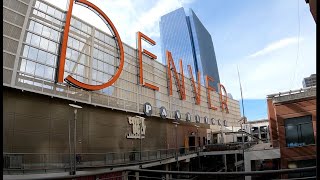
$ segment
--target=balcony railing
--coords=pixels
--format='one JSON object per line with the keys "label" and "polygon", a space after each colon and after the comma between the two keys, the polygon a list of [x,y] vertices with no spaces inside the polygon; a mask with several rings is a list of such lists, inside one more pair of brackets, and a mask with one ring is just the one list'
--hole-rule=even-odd
{"label": "balcony railing", "polygon": [[[188,148],[170,149],[162,149],[147,151],[141,151],[120,152],[98,153],[77,153],[76,157],[76,166],[77,170],[92,168],[96,168],[111,167],[132,165],[158,161],[171,158],[175,158],[192,154],[196,154],[199,155],[199,152],[208,151],[216,151],[237,150],[242,148],[242,143],[229,143],[227,144],[214,144],[198,147],[193,146]],[[3,170],[4,174],[14,174],[41,173],[69,171],[70,167],[70,158],[69,154],[57,153],[45,154],[47,153],[3,153]],[[253,143],[244,143],[244,149],[249,148]]]}
{"label": "balcony railing", "polygon": [[280,92],[276,94],[272,94],[267,96],[267,98],[272,98],[274,103],[282,102],[287,101],[289,101],[297,99],[313,97],[316,97],[316,86],[311,86],[313,87],[304,88],[297,90],[290,91],[284,92]]}

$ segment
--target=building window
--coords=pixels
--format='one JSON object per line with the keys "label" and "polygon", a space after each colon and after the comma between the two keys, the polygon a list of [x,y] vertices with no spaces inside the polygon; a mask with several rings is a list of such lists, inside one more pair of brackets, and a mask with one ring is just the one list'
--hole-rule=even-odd
{"label": "building window", "polygon": [[287,147],[292,147],[303,146],[311,144],[315,144],[314,139],[314,135],[312,123],[312,117],[310,114],[309,116],[295,117],[296,118],[285,119],[285,129],[286,143]]}

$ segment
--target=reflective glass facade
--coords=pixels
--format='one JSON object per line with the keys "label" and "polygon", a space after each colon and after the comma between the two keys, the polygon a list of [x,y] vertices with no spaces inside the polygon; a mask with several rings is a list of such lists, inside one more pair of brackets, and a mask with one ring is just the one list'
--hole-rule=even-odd
{"label": "reflective glass facade", "polygon": [[192,34],[192,38],[194,43],[195,55],[198,68],[199,71],[204,75],[208,75],[214,79],[214,82],[209,82],[211,86],[215,87],[217,91],[218,89],[218,85],[216,84],[220,83],[219,73],[218,70],[216,58],[213,44],[212,39],[210,34],[193,11],[190,8],[188,18],[190,21],[191,30]]}
{"label": "reflective glass facade", "polygon": [[[218,90],[218,85],[217,85],[220,81],[218,69],[212,39],[210,34],[207,30],[203,25],[199,19],[191,9],[189,11],[190,16],[186,16],[183,7],[176,10],[165,15],[161,17],[160,25],[160,29],[162,49],[162,59],[164,64],[166,64],[166,60],[165,51],[168,50],[172,52],[175,63],[176,65],[180,61],[178,60],[182,58],[184,66],[191,65],[195,73],[196,72],[201,71],[201,83],[204,84],[205,82],[205,75],[209,75],[209,76],[214,78],[214,82],[209,84],[214,87]],[[188,76],[189,73],[184,73]],[[187,70],[186,66],[184,69]]]}
{"label": "reflective glass facade", "polygon": [[176,67],[179,72],[180,70],[179,62],[182,58],[184,73],[189,78],[189,71],[186,65],[191,65],[193,70],[193,75],[195,75],[196,68],[196,64],[194,60],[194,56],[192,44],[190,36],[188,21],[183,8],[180,8],[172,12],[161,17],[160,26],[161,41],[162,59],[163,64],[167,64],[166,59],[166,50],[170,51]]}

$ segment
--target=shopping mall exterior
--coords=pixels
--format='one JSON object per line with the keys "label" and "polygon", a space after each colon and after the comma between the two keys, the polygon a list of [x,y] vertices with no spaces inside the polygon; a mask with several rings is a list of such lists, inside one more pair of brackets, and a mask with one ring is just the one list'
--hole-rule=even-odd
{"label": "shopping mall exterior", "polygon": [[[212,143],[214,134],[211,129],[218,129],[222,130],[228,127],[239,126],[240,113],[238,101],[227,98],[225,89],[221,84],[220,89],[215,90],[209,86],[201,86],[193,79],[182,76],[182,72],[177,73],[174,67],[179,65],[172,63],[170,51],[167,55],[168,65],[164,65],[156,61],[156,57],[150,52],[141,48],[141,44],[147,43],[156,44],[152,40],[142,33],[137,33],[138,47],[131,47],[123,43],[113,24],[102,11],[84,1],[78,1],[73,6],[83,5],[100,15],[107,23],[113,35],[108,34],[93,26],[73,16],[69,23],[67,18],[72,16],[70,10],[66,12],[42,0],[13,0],[3,2],[3,47],[4,123],[3,152],[8,153],[69,153],[68,135],[70,131],[76,132],[76,153],[97,153],[148,150],[195,146]],[[74,129],[74,109],[68,105],[72,103],[83,107],[76,112],[76,129]],[[194,77],[188,71],[183,73],[189,77]],[[214,79],[206,77],[207,82]],[[177,128],[173,122],[178,122]]]}

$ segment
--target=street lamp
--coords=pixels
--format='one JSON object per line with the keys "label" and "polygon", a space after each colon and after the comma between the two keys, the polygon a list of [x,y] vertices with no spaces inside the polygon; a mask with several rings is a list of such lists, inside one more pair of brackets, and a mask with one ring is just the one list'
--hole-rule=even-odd
{"label": "street lamp", "polygon": [[177,167],[179,172],[179,170],[178,155],[178,147],[177,140],[178,142],[177,128],[178,124],[181,124],[177,122],[173,122],[171,123],[175,124],[176,138],[176,153]]}
{"label": "street lamp", "polygon": [[[200,142],[198,136],[198,128],[201,127],[197,125],[193,125],[196,127],[197,131],[196,142],[197,140],[200,147]],[[198,166],[200,169],[200,152],[198,152]],[[199,150],[199,146],[197,149],[198,149],[197,152]]]}
{"label": "street lamp", "polygon": [[243,160],[243,164],[244,162],[244,133],[245,131],[242,127],[242,126],[245,122],[246,121],[246,117],[242,117],[238,122],[240,122],[240,125],[242,133],[241,132],[242,136],[242,148]]}
{"label": "street lamp", "polygon": [[138,116],[135,116],[140,119],[139,123],[140,133],[140,161],[142,161],[142,117]]}
{"label": "street lamp", "polygon": [[69,151],[70,167],[70,175],[75,175],[76,173],[76,125],[77,113],[77,109],[81,109],[82,107],[78,105],[73,104],[69,104],[69,106],[74,108],[74,137],[73,141],[74,139],[73,154],[73,167],[71,166],[72,162],[71,153],[72,150],[71,145],[71,122],[69,118],[69,127],[68,131],[69,137]]}

